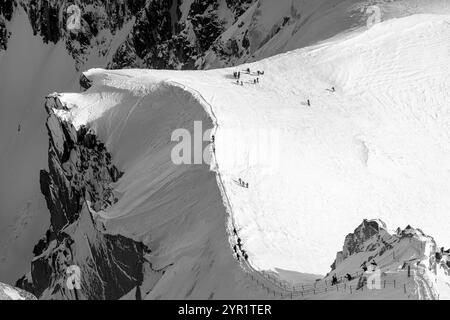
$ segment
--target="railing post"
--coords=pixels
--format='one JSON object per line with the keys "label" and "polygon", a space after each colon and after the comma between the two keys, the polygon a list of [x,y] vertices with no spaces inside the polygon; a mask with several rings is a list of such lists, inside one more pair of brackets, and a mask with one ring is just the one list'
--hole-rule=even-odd
{"label": "railing post", "polygon": [[406,295],[406,284],[404,284],[404,292]]}

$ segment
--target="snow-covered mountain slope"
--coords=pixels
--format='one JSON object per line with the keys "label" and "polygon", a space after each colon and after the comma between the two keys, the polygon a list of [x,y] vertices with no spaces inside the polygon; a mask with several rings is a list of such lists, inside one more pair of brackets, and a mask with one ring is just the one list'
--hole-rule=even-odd
{"label": "snow-covered mountain slope", "polygon": [[[442,15],[416,15],[379,23],[367,31],[234,68],[205,71],[108,70],[92,69],[84,74],[92,81],[92,87],[84,93],[67,93],[58,97],[69,110],[60,109],[55,111],[59,118],[79,128],[87,124],[106,145],[124,176],[113,186],[119,202],[98,213],[109,231],[142,240],[152,251],[151,263],[158,267],[172,265],[146,298],[230,297],[238,292],[244,297],[246,283],[236,279],[240,272],[231,255],[229,242],[234,244],[233,227],[241,240],[253,267],[260,270],[283,269],[306,273],[326,273],[344,235],[367,216],[377,217],[390,225],[415,225],[434,237],[440,245],[449,245],[448,202],[450,149],[448,98],[450,17]],[[175,165],[171,160],[171,152],[176,143],[171,141],[171,133],[179,127],[194,132],[194,120],[203,120],[203,130],[214,126],[215,148],[212,165]],[[241,70],[243,85],[236,85],[232,73]],[[254,84],[257,69],[265,71],[258,84]],[[242,188],[236,181],[240,178],[249,183],[249,188]],[[222,201],[230,217],[225,217]]]}
{"label": "snow-covered mountain slope", "polygon": [[[47,115],[41,103],[48,93],[56,91],[78,91],[79,70],[95,67],[117,66],[122,67],[136,66],[158,68],[193,68],[198,55],[202,55],[217,36],[217,30],[222,30],[222,22],[229,25],[248,8],[250,1],[233,0],[209,1],[204,5],[196,5],[191,1],[174,1],[178,6],[172,6],[172,1],[110,1],[100,0],[78,2],[81,12],[81,29],[69,31],[66,26],[70,14],[66,11],[73,1],[21,0],[6,0],[0,2],[0,175],[3,179],[0,190],[0,280],[11,284],[22,274],[26,272],[34,245],[49,226],[48,213],[39,186],[39,170],[46,167],[47,135],[43,124]],[[211,24],[211,28],[202,28],[206,23]]]}
{"label": "snow-covered mountain slope", "polygon": [[15,288],[5,284],[1,283],[0,284],[0,300],[36,300],[36,298],[31,294],[25,291],[18,288]]}

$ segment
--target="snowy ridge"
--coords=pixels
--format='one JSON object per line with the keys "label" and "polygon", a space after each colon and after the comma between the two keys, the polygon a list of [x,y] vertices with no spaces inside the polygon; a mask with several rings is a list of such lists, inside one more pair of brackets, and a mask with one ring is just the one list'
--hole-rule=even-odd
{"label": "snowy ridge", "polygon": [[[85,73],[94,85],[83,94],[62,94],[61,100],[70,110],[58,112],[60,117],[71,121],[77,127],[88,124],[106,144],[125,173],[115,187],[120,201],[102,214],[110,230],[142,238],[145,244],[155,250],[155,264],[167,265],[169,261],[176,265],[168,280],[160,282],[148,297],[203,296],[212,289],[206,278],[216,273],[218,266],[207,267],[201,262],[225,258],[230,271],[213,285],[224,297],[238,289],[242,295],[249,284],[236,281],[236,275],[243,276],[230,257],[224,257],[230,250],[223,225],[223,209],[217,207],[217,192],[207,192],[211,176],[202,171],[211,167],[175,166],[170,162],[170,133],[177,128],[191,128],[193,120],[201,120],[213,128],[216,121],[216,160],[220,167],[220,178],[230,202],[235,226],[249,256],[250,265],[257,270],[290,270],[306,273],[325,273],[344,235],[367,216],[377,217],[390,225],[416,225],[433,234],[439,243],[448,245],[448,221],[445,217],[450,207],[446,195],[448,188],[448,154],[450,140],[446,85],[449,77],[449,46],[447,42],[450,32],[448,16],[418,15],[382,23],[365,32],[310,48],[302,49],[236,68],[196,72],[141,70],[110,71],[93,69]],[[275,171],[257,162],[260,150],[252,149],[258,142],[257,131],[266,129],[276,130],[280,133],[279,150],[283,152]],[[244,86],[237,85],[231,75],[236,70],[241,71]],[[250,183],[250,189],[244,189],[235,182],[239,177]],[[265,70],[258,85],[253,84],[256,70]],[[197,258],[181,262],[193,249]],[[186,283],[180,293],[173,283]],[[191,184],[192,174],[202,178]],[[225,277],[232,286],[222,287]],[[221,235],[212,237],[211,229]],[[336,86],[336,93],[326,90]],[[215,120],[204,111],[214,113]],[[249,66],[251,74],[243,72]],[[201,209],[190,210],[201,204]]]}

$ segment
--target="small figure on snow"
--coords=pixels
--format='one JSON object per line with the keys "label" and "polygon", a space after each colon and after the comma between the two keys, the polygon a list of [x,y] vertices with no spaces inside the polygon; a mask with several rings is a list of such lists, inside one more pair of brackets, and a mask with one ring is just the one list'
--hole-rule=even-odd
{"label": "small figure on snow", "polygon": [[332,286],[337,284],[338,283],[338,279],[337,278],[335,273],[332,277],[332,284],[331,282]]}
{"label": "small figure on snow", "polygon": [[365,272],[366,272],[368,268],[367,269],[366,261],[364,261],[361,265],[362,270]]}

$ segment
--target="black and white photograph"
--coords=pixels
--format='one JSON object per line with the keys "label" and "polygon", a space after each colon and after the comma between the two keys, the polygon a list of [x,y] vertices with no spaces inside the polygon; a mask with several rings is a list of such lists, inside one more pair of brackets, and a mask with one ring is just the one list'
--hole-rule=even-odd
{"label": "black and white photograph", "polygon": [[450,0],[0,0],[0,300],[129,301],[156,306],[166,303],[167,318],[199,319],[272,318],[280,313],[279,303],[295,310],[312,301],[337,300],[450,300]]}

